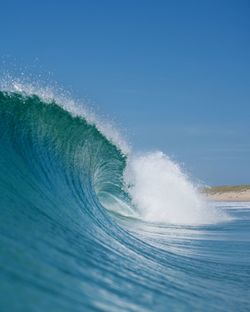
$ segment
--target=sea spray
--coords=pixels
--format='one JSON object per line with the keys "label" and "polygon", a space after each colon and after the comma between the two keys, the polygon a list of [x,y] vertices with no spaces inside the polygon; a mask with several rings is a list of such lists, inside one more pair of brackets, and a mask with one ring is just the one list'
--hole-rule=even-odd
{"label": "sea spray", "polygon": [[72,99],[70,95],[63,89],[57,86],[51,86],[53,85],[45,86],[41,86],[40,82],[14,78],[10,75],[6,76],[8,77],[3,77],[0,81],[0,90],[10,94],[19,94],[25,97],[37,96],[46,104],[55,103],[61,107],[66,111],[70,112],[71,115],[75,117],[79,116],[83,118],[90,124],[94,124],[103,135],[120,149],[123,154],[128,154],[130,151],[130,146],[118,130],[110,120],[105,120],[105,118],[99,118],[92,109],[84,104],[83,102]]}

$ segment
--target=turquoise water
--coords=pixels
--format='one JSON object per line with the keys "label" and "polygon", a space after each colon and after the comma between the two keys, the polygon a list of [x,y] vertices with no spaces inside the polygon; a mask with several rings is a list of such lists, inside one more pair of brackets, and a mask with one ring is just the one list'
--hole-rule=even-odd
{"label": "turquoise water", "polygon": [[250,203],[216,203],[217,211],[230,217],[226,221],[195,225],[161,222],[151,222],[149,218],[140,218],[132,194],[124,186],[124,172],[129,157],[102,134],[95,125],[89,123],[82,117],[74,117],[55,103],[46,103],[37,96],[0,92],[0,259],[1,276],[0,285],[0,311],[250,311]]}

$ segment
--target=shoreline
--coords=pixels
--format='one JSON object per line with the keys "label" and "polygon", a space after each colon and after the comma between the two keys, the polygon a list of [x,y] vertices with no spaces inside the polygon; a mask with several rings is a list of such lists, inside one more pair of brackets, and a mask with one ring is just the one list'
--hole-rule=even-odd
{"label": "shoreline", "polygon": [[201,192],[210,200],[217,201],[221,201],[242,202],[250,202],[250,185],[238,185],[236,186],[224,186],[208,187],[204,188]]}

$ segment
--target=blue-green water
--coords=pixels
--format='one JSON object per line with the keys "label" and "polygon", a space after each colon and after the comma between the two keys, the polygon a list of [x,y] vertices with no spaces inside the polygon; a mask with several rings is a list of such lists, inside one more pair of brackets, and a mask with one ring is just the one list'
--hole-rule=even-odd
{"label": "blue-green water", "polygon": [[124,187],[123,175],[128,158],[95,127],[89,123],[82,117],[74,117],[55,103],[47,104],[37,96],[27,96],[15,93],[0,92],[0,99],[0,294],[0,311],[169,311],[250,311],[250,203],[225,203],[217,204],[217,210],[226,213],[230,218],[226,221],[200,225],[177,224],[164,222],[153,223],[149,220],[121,213],[122,209],[116,211],[115,207],[130,207],[130,212],[137,209]]}

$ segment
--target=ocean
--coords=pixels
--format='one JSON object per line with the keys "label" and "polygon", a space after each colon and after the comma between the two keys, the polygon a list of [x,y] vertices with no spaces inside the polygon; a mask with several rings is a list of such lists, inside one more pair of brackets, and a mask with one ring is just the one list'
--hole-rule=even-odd
{"label": "ocean", "polygon": [[198,193],[197,188],[181,167],[160,151],[145,154],[133,153],[113,127],[98,121],[90,114],[83,111],[71,101],[65,101],[36,92],[15,89],[0,92],[0,296],[0,311],[59,311],[250,311],[250,203],[209,202]]}

